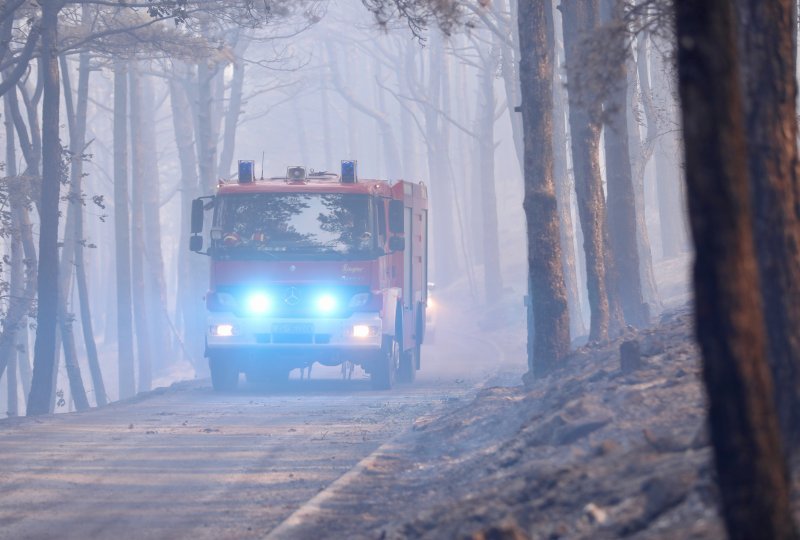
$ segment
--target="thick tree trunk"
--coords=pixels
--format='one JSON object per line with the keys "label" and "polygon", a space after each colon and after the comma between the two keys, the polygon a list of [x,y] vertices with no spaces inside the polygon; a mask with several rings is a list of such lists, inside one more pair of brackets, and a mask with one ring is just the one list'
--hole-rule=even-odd
{"label": "thick tree trunk", "polygon": [[43,169],[41,195],[39,206],[40,217],[37,324],[34,351],[34,362],[32,388],[28,403],[27,416],[45,414],[49,411],[49,401],[53,392],[52,381],[56,351],[56,333],[58,294],[58,237],[59,205],[61,181],[61,147],[59,139],[59,116],[60,96],[59,71],[57,53],[57,36],[58,14],[62,5],[60,1],[53,0],[42,3],[42,48],[40,62],[44,63],[41,75],[43,79],[42,142]]}
{"label": "thick tree trunk", "polygon": [[747,155],[732,3],[722,0],[676,0],[676,16],[679,80],[685,147],[687,193],[696,254],[694,273],[696,331],[703,357],[703,374],[708,394],[710,427],[722,504],[722,512],[730,539],[797,539],[791,516],[786,468],[781,449],[777,419],[772,396],[772,384],[766,357],[766,338],[748,192]]}
{"label": "thick tree trunk", "polygon": [[[587,275],[587,281],[591,318],[589,341],[603,341],[622,326],[621,310],[614,292],[616,286],[606,223],[606,207],[599,161],[601,106],[594,96],[579,96],[573,85],[569,90],[569,119],[577,203],[584,239]],[[587,33],[597,26],[598,10],[598,0],[563,0],[562,7],[563,32],[565,43],[565,58],[567,65],[568,82],[576,81],[580,63],[580,48]]]}
{"label": "thick tree trunk", "polygon": [[558,209],[553,178],[552,127],[552,86],[553,82],[552,53],[547,42],[546,3],[534,0],[518,0],[518,15],[520,42],[520,68],[522,95],[522,110],[525,150],[525,192],[524,205],[527,221],[528,243],[528,270],[535,328],[528,328],[528,339],[533,341],[533,356],[529,371],[533,377],[540,377],[552,371],[569,352],[569,317],[561,256]]}
{"label": "thick tree trunk", "polygon": [[[625,59],[630,55],[630,51],[626,51],[625,34],[613,32],[609,35],[613,41],[607,45],[612,49],[612,56],[620,61],[615,65],[606,66],[610,85],[608,96],[604,105],[604,138],[607,191],[608,228],[614,262],[616,285],[625,321],[630,325],[642,328],[649,323],[649,313],[643,298],[640,271],[640,259],[637,239],[639,232],[636,211],[636,199],[632,174],[626,115],[627,91],[628,80]],[[607,22],[613,25],[622,25],[624,14],[623,0],[602,0],[604,14]]]}
{"label": "thick tree trunk", "polygon": [[128,77],[126,63],[120,59],[114,62],[114,195],[116,267],[118,368],[119,399],[131,398],[136,391],[133,337],[131,269],[131,240],[128,186],[128,151],[127,122],[128,101],[127,84]]}
{"label": "thick tree trunk", "polygon": [[767,2],[755,0],[740,0],[740,5],[748,28],[742,31],[746,88],[745,102],[750,181],[752,190],[756,253],[759,266],[768,340],[768,357],[773,376],[776,402],[784,443],[795,450],[800,442],[800,290],[800,223],[797,212],[800,194],[800,181],[798,177],[797,124],[796,115],[797,84],[795,74],[793,35],[795,24],[793,17],[794,0]]}

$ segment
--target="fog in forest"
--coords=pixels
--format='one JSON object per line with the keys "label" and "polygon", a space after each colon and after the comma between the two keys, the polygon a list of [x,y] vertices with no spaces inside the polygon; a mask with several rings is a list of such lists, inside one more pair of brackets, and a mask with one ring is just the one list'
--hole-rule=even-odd
{"label": "fog in forest", "polygon": [[[218,180],[237,181],[237,160],[254,160],[256,177],[283,176],[289,165],[339,173],[341,160],[357,160],[359,178],[420,181],[429,188],[431,217],[429,275],[436,306],[436,330],[472,321],[494,338],[521,355],[507,361],[520,373],[525,370],[527,273],[528,269],[523,182],[517,22],[506,0],[468,3],[463,22],[446,35],[434,25],[416,35],[402,19],[380,24],[359,0],[280,3],[270,15],[217,12],[190,14],[176,24],[169,16],[157,23],[145,10],[122,10],[68,3],[59,16],[61,84],[60,140],[64,147],[59,229],[62,256],[69,245],[69,260],[61,263],[64,314],[70,324],[59,332],[59,359],[52,410],[66,413],[77,406],[63,350],[73,348],[90,407],[98,404],[94,381],[101,375],[108,402],[182,380],[209,376],[203,353],[205,293],[208,281],[208,258],[188,251],[190,199],[214,193]],[[630,47],[623,104],[639,227],[636,248],[646,315],[651,321],[667,306],[685,303],[688,250],[681,177],[675,79],[671,46],[657,31],[624,35]],[[35,55],[15,86],[2,96],[2,149],[0,312],[4,332],[10,332],[11,299],[28,285],[13,261],[30,260],[26,237],[10,232],[31,221],[31,240],[38,242],[39,217],[34,192],[20,185],[39,177],[41,153],[41,61]],[[561,215],[561,235],[573,344],[585,343],[591,323],[583,238],[573,176],[567,74],[560,12],[555,10],[554,175]],[[128,183],[132,305],[126,306],[135,360],[135,379],[120,391],[118,324],[118,211],[120,178]],[[14,356],[0,383],[0,415],[25,415],[36,332],[32,302],[17,321]],[[438,358],[429,367],[434,376],[463,377],[486,361],[487,351],[476,351],[473,361],[446,360],[448,343],[461,338],[442,330],[429,348]],[[31,28],[25,13],[37,11],[31,4],[12,16],[11,51],[20,56]],[[85,263],[87,304],[81,305],[82,288],[75,280],[75,244]],[[90,366],[84,314],[89,313],[99,366]],[[600,51],[611,39],[602,22],[587,39]],[[606,186],[607,140],[602,135],[595,153]],[[86,86],[85,134],[75,134],[81,110],[79,86]],[[77,198],[82,199],[82,233],[74,233],[75,214],[67,208]],[[81,193],[69,192],[75,181],[75,162],[80,162]],[[126,25],[136,29],[106,36],[85,37]],[[605,99],[604,118],[620,113]],[[127,154],[127,164],[115,158],[115,146]],[[597,58],[583,55],[587,74]],[[598,94],[607,95],[602,82],[591,83]],[[616,215],[608,204],[608,221]]]}

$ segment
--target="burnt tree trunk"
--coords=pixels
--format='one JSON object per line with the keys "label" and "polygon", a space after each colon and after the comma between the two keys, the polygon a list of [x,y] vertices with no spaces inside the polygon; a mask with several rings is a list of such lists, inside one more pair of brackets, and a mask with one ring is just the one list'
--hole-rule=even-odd
{"label": "burnt tree trunk", "polygon": [[59,138],[59,120],[60,92],[57,50],[57,37],[58,15],[63,3],[57,0],[42,1],[42,47],[40,61],[43,66],[41,73],[43,81],[42,136],[42,155],[43,159],[41,193],[39,208],[40,217],[37,324],[34,351],[33,381],[27,409],[27,416],[46,414],[49,410],[49,404],[53,389],[53,377],[56,353],[56,337],[58,294],[58,239],[59,205],[61,181],[61,146]]}
{"label": "burnt tree trunk", "polygon": [[[572,183],[567,164],[568,160],[567,151],[568,145],[566,123],[566,97],[562,78],[556,74],[561,71],[554,68],[553,84],[553,173],[560,220],[560,233],[561,253],[570,319],[570,332],[572,336],[582,336],[586,334],[576,261],[575,240],[572,213]],[[553,52],[554,66],[559,66],[564,51],[557,44],[555,36],[555,12],[552,2],[548,2],[547,11],[549,29],[548,34],[548,45]]]}
{"label": "burnt tree trunk", "polygon": [[[609,77],[608,95],[604,104],[604,141],[606,165],[608,228],[615,270],[616,286],[625,320],[630,326],[643,327],[649,323],[648,310],[643,298],[640,271],[640,260],[637,237],[638,229],[635,192],[632,174],[626,114],[628,76],[625,61],[630,52],[626,51],[625,34],[615,28],[609,34],[611,54],[614,64],[607,66],[606,71]],[[623,25],[624,5],[622,0],[602,0],[605,19],[614,27]]]}
{"label": "burnt tree trunk", "polygon": [[597,27],[598,11],[598,0],[564,0],[561,7],[568,82],[569,119],[577,206],[584,238],[588,292],[591,316],[589,341],[603,341],[622,326],[621,309],[613,292],[616,287],[613,277],[613,263],[609,254],[610,248],[606,223],[606,207],[599,161],[599,148],[601,125],[601,103],[593,96],[580,95],[576,84],[581,70],[581,48],[587,32]]}
{"label": "burnt tree trunk", "polygon": [[518,0],[518,17],[520,41],[520,69],[522,96],[521,110],[523,119],[525,188],[524,207],[527,221],[528,245],[528,271],[533,310],[534,328],[528,328],[528,339],[533,341],[533,355],[530,373],[536,378],[553,371],[570,350],[569,317],[561,256],[559,218],[553,178],[552,126],[553,100],[552,88],[553,80],[552,54],[547,39],[546,3],[534,0]]}
{"label": "burnt tree trunk", "polygon": [[750,209],[744,117],[739,74],[733,4],[723,0],[676,0],[676,17],[679,81],[685,148],[687,189],[691,225],[696,251],[694,274],[696,332],[703,356],[703,375],[708,394],[710,430],[722,503],[722,512],[730,539],[762,538],[781,539],[798,538],[791,519],[786,467],[781,450],[777,418],[772,397],[772,383],[766,356],[766,338]]}
{"label": "burnt tree trunk", "polygon": [[797,84],[795,74],[793,1],[762,2],[755,0],[740,0],[740,5],[747,30],[742,32],[744,57],[746,126],[749,139],[748,154],[750,181],[753,197],[753,216],[757,259],[759,264],[765,319],[768,337],[768,356],[773,376],[777,409],[785,445],[796,448],[800,440],[800,290],[800,222],[798,218],[800,187],[798,180],[797,122],[796,115]]}

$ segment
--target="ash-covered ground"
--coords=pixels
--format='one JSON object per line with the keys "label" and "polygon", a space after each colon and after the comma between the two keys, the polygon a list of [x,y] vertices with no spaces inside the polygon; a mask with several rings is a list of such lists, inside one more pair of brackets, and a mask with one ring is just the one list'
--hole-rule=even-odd
{"label": "ash-covered ground", "polygon": [[[412,431],[384,446],[361,466],[359,473],[333,486],[273,536],[301,538],[323,530],[328,537],[401,539],[406,538],[535,538],[724,538],[724,533],[718,513],[711,452],[704,419],[705,411],[698,350],[692,340],[690,309],[685,307],[666,312],[652,328],[626,335],[604,346],[584,347],[572,354],[561,371],[524,387],[487,387],[468,403],[450,410],[443,417],[418,419]],[[621,368],[620,345],[632,339],[639,343],[641,367],[628,371]]]}

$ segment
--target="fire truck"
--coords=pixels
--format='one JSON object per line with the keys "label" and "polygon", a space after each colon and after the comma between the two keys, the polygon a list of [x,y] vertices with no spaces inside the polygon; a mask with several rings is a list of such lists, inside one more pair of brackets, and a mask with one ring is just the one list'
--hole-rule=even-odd
{"label": "fire truck", "polygon": [[292,369],[309,368],[316,362],[331,366],[360,366],[369,376],[374,389],[390,389],[397,382],[412,382],[421,364],[420,353],[425,334],[428,272],[428,195],[424,183],[358,179],[356,161],[343,161],[340,173],[316,172],[301,166],[288,167],[286,176],[256,179],[253,161],[239,161],[238,180],[219,183],[216,194],[192,201],[190,250],[210,257],[210,284],[205,299],[207,314],[205,345],[214,391],[231,391],[236,389],[241,373],[254,382],[285,380]]}

